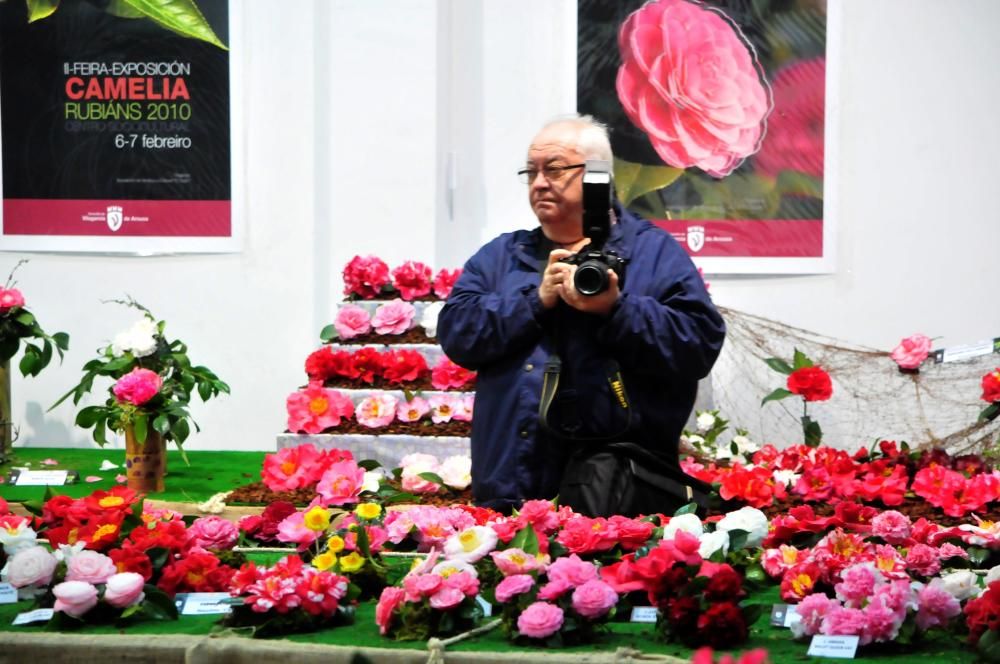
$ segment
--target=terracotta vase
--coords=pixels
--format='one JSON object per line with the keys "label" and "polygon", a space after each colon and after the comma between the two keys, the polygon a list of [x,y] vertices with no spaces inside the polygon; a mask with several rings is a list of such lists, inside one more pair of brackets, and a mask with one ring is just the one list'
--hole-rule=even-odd
{"label": "terracotta vase", "polygon": [[165,444],[160,434],[153,430],[149,430],[145,442],[141,445],[136,439],[134,429],[130,426],[125,429],[126,447],[126,472],[128,488],[145,493],[163,492],[164,488],[164,478],[166,467],[166,453]]}

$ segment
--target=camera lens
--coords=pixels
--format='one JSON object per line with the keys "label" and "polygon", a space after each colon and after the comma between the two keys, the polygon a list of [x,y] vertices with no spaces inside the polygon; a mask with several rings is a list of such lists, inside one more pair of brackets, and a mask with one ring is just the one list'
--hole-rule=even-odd
{"label": "camera lens", "polygon": [[589,296],[597,295],[607,289],[609,285],[608,277],[606,273],[608,266],[601,262],[594,260],[588,260],[577,267],[574,279],[574,284],[578,292],[584,295]]}

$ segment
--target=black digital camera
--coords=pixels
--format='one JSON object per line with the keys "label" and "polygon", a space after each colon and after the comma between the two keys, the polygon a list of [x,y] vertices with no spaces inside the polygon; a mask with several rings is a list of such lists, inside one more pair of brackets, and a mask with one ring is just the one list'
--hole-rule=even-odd
{"label": "black digital camera", "polygon": [[610,163],[603,160],[587,160],[583,180],[583,234],[591,241],[578,253],[560,260],[577,266],[574,277],[574,285],[577,291],[586,296],[595,296],[608,289],[610,282],[607,270],[611,269],[618,276],[619,288],[624,288],[626,260],[611,250],[605,250],[604,246],[610,235],[613,193]]}

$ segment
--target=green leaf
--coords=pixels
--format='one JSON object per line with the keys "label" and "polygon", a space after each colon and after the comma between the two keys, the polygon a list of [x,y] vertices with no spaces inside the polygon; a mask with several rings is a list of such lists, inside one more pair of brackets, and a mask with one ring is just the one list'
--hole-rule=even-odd
{"label": "green leaf", "polygon": [[511,540],[510,548],[518,548],[531,555],[536,555],[539,551],[539,542],[535,531],[533,525],[529,524],[516,533],[515,537]]}
{"label": "green leaf", "polygon": [[47,339],[44,340],[42,345],[41,362],[41,368],[45,368],[50,363],[52,355],[52,345]]}
{"label": "green leaf", "polygon": [[132,7],[124,0],[111,0],[105,11],[120,18],[144,18],[146,15]]}
{"label": "green leaf", "polygon": [[166,593],[155,586],[147,583],[144,588],[145,597],[143,603],[144,613],[155,619],[168,620],[176,620],[178,616],[177,608],[174,602]]}
{"label": "green leaf", "polygon": [[7,336],[0,335],[0,362],[6,361],[13,357],[18,352],[20,340],[18,337],[14,336],[7,337]]}
{"label": "green leaf", "polygon": [[28,11],[28,21],[29,23],[46,18],[56,11],[59,5],[59,0],[26,0]]}
{"label": "green leaf", "polygon": [[774,370],[785,375],[789,375],[793,372],[793,368],[784,360],[780,358],[773,357],[765,359],[765,363]]}
{"label": "green leaf", "polygon": [[770,401],[775,401],[780,400],[793,395],[793,393],[788,390],[784,388],[777,388],[763,399],[761,403],[762,406]]}
{"label": "green leaf", "polygon": [[814,365],[812,361],[803,353],[796,348],[794,351],[793,363],[793,367],[795,370],[803,368],[813,367]]}
{"label": "green leaf", "polygon": [[805,445],[809,447],[818,447],[822,439],[822,432],[819,423],[807,416],[803,416],[802,420]]}
{"label": "green leaf", "polygon": [[377,468],[381,467],[381,463],[376,460],[372,459],[365,459],[358,462],[357,461],[357,465],[367,471],[372,471]]}
{"label": "green leaf", "polygon": [[82,428],[89,428],[99,421],[107,418],[107,412],[105,406],[89,406],[84,408],[78,413],[75,421],[76,425]]}
{"label": "green leaf", "polygon": [[191,429],[186,420],[180,419],[171,429],[174,441],[178,446],[186,440],[189,435],[191,435]]}
{"label": "green leaf", "polygon": [[163,27],[182,36],[206,41],[224,50],[229,50],[219,39],[192,0],[123,0],[129,5]]}
{"label": "green leaf", "polygon": [[170,425],[169,418],[165,415],[161,414],[156,417],[153,422],[153,429],[162,435],[164,435],[170,431]]}
{"label": "green leaf", "polygon": [[59,350],[65,351],[69,349],[69,334],[62,332],[58,332],[52,335],[53,340]]}
{"label": "green leaf", "polygon": [[136,441],[141,445],[146,442],[148,435],[148,419],[146,414],[141,412],[137,412],[132,424]]}
{"label": "green leaf", "polygon": [[123,611],[121,615],[121,619],[126,619],[142,611],[142,607],[141,603],[129,606]]}
{"label": "green leaf", "polygon": [[982,547],[971,546],[967,550],[970,562],[976,565],[980,565],[986,561],[989,556],[989,550]]}
{"label": "green leaf", "polygon": [[435,483],[441,485],[445,484],[444,483],[443,479],[438,475],[432,472],[425,472],[417,474],[419,475],[417,476],[426,481]]}
{"label": "green leaf", "polygon": [[673,515],[674,517],[679,516],[686,514],[692,514],[696,513],[697,508],[697,504],[692,502],[682,506],[675,511]]}
{"label": "green leaf", "polygon": [[107,444],[106,435],[106,419],[99,419],[96,424],[93,434],[93,440],[99,445],[103,447]]}
{"label": "green leaf", "polygon": [[336,328],[334,324],[329,324],[322,329],[320,333],[320,340],[324,343],[329,343],[335,339],[339,336],[337,332]]}
{"label": "green leaf", "polygon": [[749,535],[748,531],[737,529],[729,531],[729,536],[730,540],[729,549],[730,552],[737,551],[744,548],[746,544]]}
{"label": "green leaf", "polygon": [[614,164],[614,183],[616,192],[623,205],[627,206],[636,199],[645,194],[665,188],[675,181],[684,173],[684,169],[665,166],[648,165],[630,162],[615,157]]}
{"label": "green leaf", "polygon": [[38,374],[42,368],[41,357],[37,348],[31,344],[27,344],[23,355],[19,363],[19,368],[23,376],[33,375],[34,376]]}
{"label": "green leaf", "polygon": [[30,327],[37,321],[31,312],[23,311],[15,317],[16,321],[24,325]]}
{"label": "green leaf", "polygon": [[823,184],[822,180],[796,171],[782,171],[778,176],[776,182],[776,189],[782,196],[790,196],[807,197],[823,199]]}
{"label": "green leaf", "polygon": [[212,387],[210,383],[204,382],[198,383],[198,392],[203,402],[207,402],[211,398],[212,394]]}
{"label": "green leaf", "polygon": [[986,422],[991,421],[1000,415],[1000,402],[994,402],[983,410],[980,414],[978,420],[981,422]]}

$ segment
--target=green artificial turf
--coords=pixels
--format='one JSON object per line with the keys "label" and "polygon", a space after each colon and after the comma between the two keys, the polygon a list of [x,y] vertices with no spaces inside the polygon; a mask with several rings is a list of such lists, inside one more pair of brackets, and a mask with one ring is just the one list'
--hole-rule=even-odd
{"label": "green artificial turf", "polygon": [[[218,492],[258,480],[265,452],[187,452],[192,465],[186,466],[178,451],[169,451],[166,491],[150,496],[160,500],[201,502]],[[124,450],[97,449],[15,448],[15,461],[0,467],[5,476],[12,465],[29,465],[34,469],[72,469],[80,472],[80,484],[54,488],[58,492],[77,497],[87,495],[95,489],[108,489],[116,485],[114,478],[120,470],[98,471],[103,459],[121,464]],[[354,626],[286,636],[290,641],[361,647],[425,649],[425,643],[399,642],[381,637],[374,623],[374,601],[358,606]],[[975,653],[964,646],[959,637],[938,636],[906,649],[896,646],[867,647],[854,661],[875,663],[910,662],[917,658],[933,658],[938,664],[976,661]],[[751,639],[740,649],[767,648],[773,662],[825,661],[806,656],[807,643],[792,641],[790,630],[771,627],[769,623],[770,606],[779,601],[777,587],[752,595],[750,600],[767,608],[751,631]],[[693,651],[679,645],[661,643],[653,640],[653,625],[616,622],[611,625],[611,633],[599,643],[565,649],[565,652],[584,653],[627,647],[646,652],[688,657]],[[130,634],[210,634],[219,618],[208,616],[184,616],[176,622],[147,622],[130,625],[124,631]],[[485,635],[449,646],[450,651],[488,651],[543,652],[543,648],[526,648],[508,644],[498,628]],[[0,631],[44,632],[45,626],[11,626],[11,622],[17,614],[30,608],[30,601],[0,606]],[[45,487],[15,487],[0,483],[0,494],[9,501],[40,500],[45,492]],[[110,626],[84,626],[81,631],[87,634],[121,634],[123,629]],[[251,554],[259,564],[273,564],[281,554]],[[89,475],[102,476],[101,482],[87,483],[82,480]],[[41,466],[40,461],[49,458],[57,460],[58,466]]]}
{"label": "green artificial turf", "polygon": [[[191,465],[186,465],[179,451],[169,450],[164,492],[149,494],[152,499],[170,501],[203,502],[216,493],[259,480],[265,452],[240,452],[190,451],[186,453]],[[0,484],[0,496],[11,502],[42,499],[46,487],[15,487],[6,482],[6,477],[13,466],[28,466],[34,470],[77,470],[80,483],[52,488],[58,493],[78,497],[85,496],[98,489],[109,489],[116,485],[115,475],[125,472],[123,468],[106,471],[99,471],[102,461],[107,460],[120,466],[124,464],[125,451],[120,449],[34,448],[15,448],[13,460],[0,466],[5,482]],[[102,481],[90,483],[83,481],[88,476],[100,476]],[[41,460],[52,459],[60,463],[53,466],[42,465]]]}

